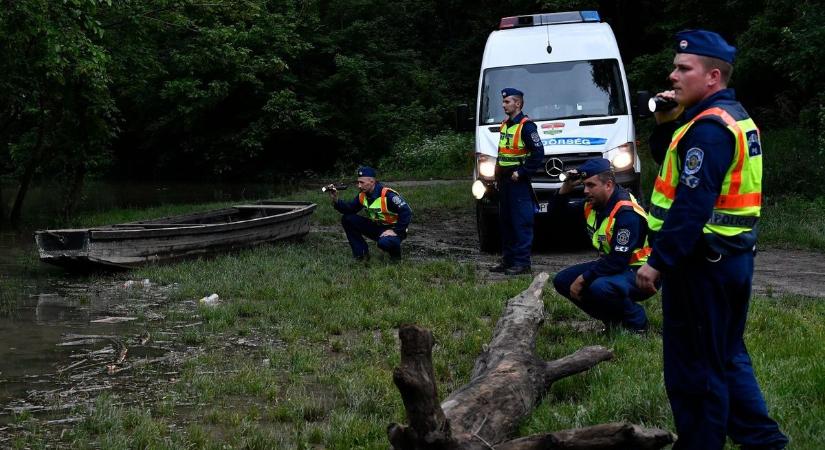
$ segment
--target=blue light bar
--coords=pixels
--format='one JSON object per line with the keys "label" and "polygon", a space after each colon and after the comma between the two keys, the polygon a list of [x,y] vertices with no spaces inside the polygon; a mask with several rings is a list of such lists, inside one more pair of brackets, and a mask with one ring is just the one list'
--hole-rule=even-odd
{"label": "blue light bar", "polygon": [[524,27],[560,24],[569,23],[600,22],[600,18],[597,11],[571,11],[569,12],[563,12],[539,14],[516,16],[502,18],[500,21],[499,29],[517,28]]}
{"label": "blue light bar", "polygon": [[581,11],[581,15],[584,22],[600,22],[600,17],[597,11]]}

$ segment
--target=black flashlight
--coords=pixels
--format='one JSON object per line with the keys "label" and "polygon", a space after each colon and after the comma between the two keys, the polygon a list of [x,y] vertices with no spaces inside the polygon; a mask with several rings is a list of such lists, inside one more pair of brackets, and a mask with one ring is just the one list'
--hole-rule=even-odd
{"label": "black flashlight", "polygon": [[346,184],[331,184],[324,186],[321,188],[321,192],[325,192],[333,190],[343,190],[347,189],[348,185]]}
{"label": "black flashlight", "polygon": [[676,101],[667,99],[660,97],[651,97],[648,102],[648,109],[652,112],[658,112],[667,111],[675,108],[678,104]]}

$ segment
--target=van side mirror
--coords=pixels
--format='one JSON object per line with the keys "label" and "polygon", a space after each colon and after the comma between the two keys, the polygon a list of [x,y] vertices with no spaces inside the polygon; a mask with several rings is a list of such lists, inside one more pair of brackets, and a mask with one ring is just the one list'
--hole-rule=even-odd
{"label": "van side mirror", "polygon": [[646,91],[637,91],[635,101],[632,106],[632,110],[633,114],[637,119],[645,118],[653,116],[648,107],[648,103],[650,99],[654,96],[650,91],[644,90]]}
{"label": "van side mirror", "polygon": [[473,131],[475,123],[474,118],[467,104],[461,104],[456,107],[455,112],[455,122],[454,127],[456,131]]}

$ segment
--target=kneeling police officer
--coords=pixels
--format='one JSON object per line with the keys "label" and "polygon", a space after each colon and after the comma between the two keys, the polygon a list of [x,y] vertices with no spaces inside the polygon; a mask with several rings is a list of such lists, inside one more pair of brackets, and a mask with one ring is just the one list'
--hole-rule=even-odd
{"label": "kneeling police officer", "polygon": [[[337,198],[337,190],[333,188],[328,190],[334,208],[342,214],[342,224],[353,253],[354,259],[365,260],[369,258],[369,249],[365,240],[365,236],[377,242],[378,247],[389,254],[392,259],[396,260],[401,258],[401,243],[406,237],[412,214],[411,208],[401,195],[392,189],[383,185],[376,180],[376,170],[365,166],[358,169],[357,186],[360,192],[353,200],[346,202]],[[362,209],[366,209],[367,217],[357,215]]]}
{"label": "kneeling police officer", "polygon": [[615,176],[607,159],[590,159],[574,171],[570,171],[554,200],[554,208],[566,208],[568,204],[568,195],[578,184],[583,184],[586,198],[582,208],[587,230],[599,255],[597,260],[571,266],[558,273],[553,281],[556,290],[593,318],[603,321],[608,328],[620,326],[635,332],[645,332],[648,327],[648,320],[643,307],[636,302],[649,298],[653,293],[640,290],[635,283],[636,271],[646,260],[651,250],[647,243],[647,223],[645,211],[628,192],[616,184]]}

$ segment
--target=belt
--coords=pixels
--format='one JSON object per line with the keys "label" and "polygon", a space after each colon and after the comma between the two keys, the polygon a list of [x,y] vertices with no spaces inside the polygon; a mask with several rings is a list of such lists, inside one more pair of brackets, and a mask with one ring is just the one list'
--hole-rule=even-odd
{"label": "belt", "polygon": [[[754,216],[741,216],[723,213],[714,211],[707,224],[713,225],[734,227],[753,228],[758,222],[759,218]],[[655,205],[651,205],[649,209],[649,214],[658,219],[664,221],[668,214],[668,209]]]}

